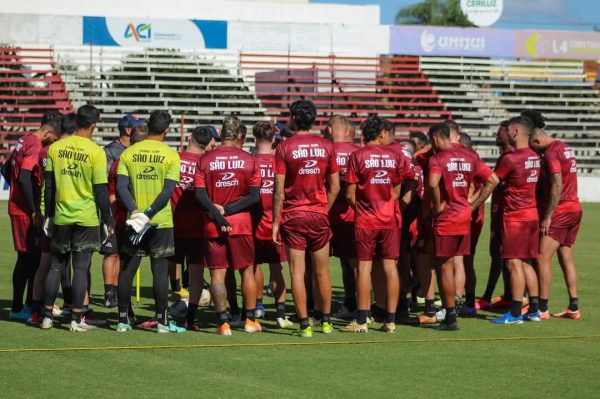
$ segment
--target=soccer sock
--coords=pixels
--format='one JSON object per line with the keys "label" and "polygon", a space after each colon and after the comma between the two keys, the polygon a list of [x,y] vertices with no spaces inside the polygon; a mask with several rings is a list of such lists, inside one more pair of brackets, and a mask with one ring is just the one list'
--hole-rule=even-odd
{"label": "soccer sock", "polygon": [[276,312],[277,318],[283,318],[287,317],[285,315],[286,306],[285,302],[279,302],[277,303],[276,304]]}
{"label": "soccer sock", "polygon": [[[57,295],[60,284],[62,271],[66,267],[70,257],[69,254],[52,253],[51,258],[50,267],[44,285],[44,304],[52,309]],[[51,309],[49,313],[53,313]]]}
{"label": "soccer sock", "polygon": [[237,301],[233,301],[229,303],[230,305],[230,310],[232,314],[240,314],[241,312],[238,304]]}
{"label": "soccer sock", "polygon": [[410,312],[410,308],[409,301],[404,298],[399,301],[396,314],[397,313],[402,316],[408,316]]}
{"label": "soccer sock", "polygon": [[166,309],[164,309],[160,308],[162,309],[157,309],[156,314],[156,318],[160,324],[165,325],[165,327],[168,323],[168,318]]}
{"label": "soccer sock", "polygon": [[257,309],[253,308],[255,309],[245,309],[245,313],[246,319],[251,321],[254,322],[255,320],[255,310]]}
{"label": "soccer sock", "polygon": [[362,325],[367,323],[367,319],[369,311],[370,310],[357,310],[357,323]]}
{"label": "soccer sock", "polygon": [[114,285],[110,284],[104,284],[104,288],[105,294],[110,294],[114,295],[115,287]]}
{"label": "soccer sock", "polygon": [[257,309],[258,307],[263,305],[262,300],[262,298],[257,298],[256,301],[256,305]]}
{"label": "soccer sock", "polygon": [[192,326],[194,324],[197,310],[198,306],[198,304],[194,304],[190,302],[187,309],[186,318],[188,328]]}
{"label": "soccer sock", "polygon": [[218,322],[218,326],[220,326],[223,324],[228,322],[228,316],[227,311],[221,311],[217,312],[219,320]]}
{"label": "soccer sock", "polygon": [[308,317],[305,317],[300,319],[300,327],[301,329],[305,329],[309,327],[310,327],[310,323]]}
{"label": "soccer sock", "polygon": [[475,294],[473,293],[466,293],[465,296],[465,305],[469,307],[474,308],[475,306]]}
{"label": "soccer sock", "polygon": [[128,319],[129,310],[129,306],[120,306],[118,307],[119,311],[119,323],[127,324],[129,320]]}
{"label": "soccer sock", "polygon": [[430,317],[435,316],[436,311],[435,306],[435,300],[426,299],[425,302],[425,309],[424,311],[425,315],[429,316]]}
{"label": "soccer sock", "polygon": [[569,300],[569,305],[568,307],[570,311],[574,312],[578,310],[578,298],[574,298],[570,297]]}
{"label": "soccer sock", "polygon": [[529,299],[529,313],[533,313],[538,311],[539,309],[539,297],[537,296],[530,296]]}
{"label": "soccer sock", "polygon": [[64,303],[70,305],[73,303],[72,294],[72,286],[62,287],[63,295],[63,299]]}
{"label": "soccer sock", "polygon": [[53,319],[53,309],[46,309],[46,307],[43,307],[43,316],[46,318]]}
{"label": "soccer sock", "polygon": [[88,288],[88,272],[90,265],[91,267],[92,252],[72,252],[73,277],[72,280],[72,306],[77,309],[82,308],[86,292]]}
{"label": "soccer sock", "polygon": [[447,324],[452,324],[457,322],[456,308],[454,307],[448,307],[450,308],[446,308],[446,313],[444,321]]}
{"label": "soccer sock", "polygon": [[32,303],[32,307],[33,311],[38,312],[40,312],[42,310],[41,307],[41,301],[37,300],[33,300]]}
{"label": "soccer sock", "polygon": [[547,297],[546,299],[540,297],[539,300],[539,309],[541,312],[545,312],[548,311],[548,301]]}
{"label": "soccer sock", "polygon": [[385,317],[385,323],[395,323],[396,314],[395,312],[389,313],[391,312],[386,312]]}
{"label": "soccer sock", "polygon": [[313,316],[315,320],[321,320],[323,319],[323,315],[322,311],[318,310],[314,310],[314,312]]}
{"label": "soccer sock", "polygon": [[[155,258],[151,257],[150,261],[153,278],[153,293],[155,304],[156,313],[160,324],[166,325],[167,318],[166,311],[168,307],[168,262],[166,258],[160,257]],[[161,318],[161,313],[164,315]],[[161,319],[165,322],[164,324]]]}
{"label": "soccer sock", "polygon": [[23,297],[26,287],[27,282],[27,278],[26,267],[27,257],[26,253],[18,252],[17,256],[17,260],[15,264],[12,276],[13,290],[13,298],[12,302],[11,311],[16,313],[21,311],[23,307]]}
{"label": "soccer sock", "polygon": [[72,316],[72,320],[78,322],[76,323],[81,323],[82,319],[83,312],[77,312],[73,311],[71,315]]}
{"label": "soccer sock", "polygon": [[321,319],[323,323],[328,322],[326,323],[331,323],[331,314],[329,313],[321,313],[322,317],[322,319]]}
{"label": "soccer sock", "polygon": [[521,314],[522,305],[522,301],[518,301],[512,300],[510,311],[511,315],[516,318],[520,316]]}
{"label": "soccer sock", "polygon": [[171,290],[173,292],[177,292],[181,290],[181,284],[179,279],[172,279],[170,280]]}

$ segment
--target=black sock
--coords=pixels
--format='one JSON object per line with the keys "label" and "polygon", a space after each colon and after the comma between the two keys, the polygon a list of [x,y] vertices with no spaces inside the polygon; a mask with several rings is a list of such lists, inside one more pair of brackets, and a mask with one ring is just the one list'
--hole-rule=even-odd
{"label": "black sock", "polygon": [[331,314],[329,313],[322,313],[322,319],[321,319],[323,323],[328,322],[326,323],[331,323]]}
{"label": "black sock", "polygon": [[197,310],[198,306],[198,304],[189,303],[188,306],[186,315],[186,319],[188,328],[192,326],[194,324]]}
{"label": "black sock", "polygon": [[130,304],[127,309],[127,314],[128,312],[129,317],[134,318],[135,318],[135,314],[133,310],[132,305]]}
{"label": "black sock", "polygon": [[409,301],[406,299],[401,299],[398,304],[396,313],[400,315],[401,316],[408,316],[410,309]]}
{"label": "black sock", "polygon": [[529,313],[537,312],[539,309],[539,297],[535,296],[530,296],[529,299]]}
{"label": "black sock", "polygon": [[171,290],[172,292],[176,292],[181,290],[181,284],[179,279],[172,279],[170,280]]}
{"label": "black sock", "polygon": [[574,298],[570,297],[569,300],[569,305],[568,307],[570,311],[574,312],[578,310],[578,298]]}
{"label": "black sock", "polygon": [[385,317],[385,323],[395,323],[395,320],[396,314],[397,313],[393,312],[392,313],[386,312]]}
{"label": "black sock", "polygon": [[511,315],[516,318],[520,316],[521,314],[522,305],[522,301],[518,301],[512,300],[510,310]]}
{"label": "black sock", "polygon": [[82,319],[82,316],[83,312],[77,312],[73,311],[71,315],[72,316],[72,320],[78,322],[76,323],[81,323]]}
{"label": "black sock", "polygon": [[541,312],[545,312],[548,311],[548,299],[545,299],[540,297],[539,300],[539,309]]}
{"label": "black sock", "polygon": [[66,287],[63,287],[63,299],[65,304],[71,305],[72,303],[72,291],[70,286]]}
{"label": "black sock", "polygon": [[165,327],[168,323],[168,318],[166,309],[161,309],[156,311],[156,318],[160,324],[165,325]]}
{"label": "black sock", "polygon": [[452,324],[457,322],[456,308],[454,307],[448,307],[450,308],[446,308],[446,313],[444,321],[447,324]]}
{"label": "black sock", "polygon": [[315,320],[322,320],[323,318],[323,314],[322,312],[318,310],[314,310],[314,312],[313,316]]}
{"label": "black sock", "polygon": [[425,302],[425,309],[424,311],[425,315],[429,316],[430,317],[435,316],[436,311],[435,306],[435,300],[426,299]]}
{"label": "black sock", "polygon": [[43,309],[43,314],[45,318],[53,319],[53,309],[46,309],[44,306]]}
{"label": "black sock", "polygon": [[262,305],[263,305],[262,300],[262,298],[257,298],[256,301],[256,307],[258,307]]}
{"label": "black sock", "polygon": [[253,309],[245,309],[245,313],[246,319],[251,321],[255,321],[255,313],[256,309],[255,308]]}
{"label": "black sock", "polygon": [[113,295],[115,290],[115,286],[111,284],[104,284],[104,289],[105,295]]}
{"label": "black sock", "polygon": [[310,327],[310,323],[308,317],[305,317],[300,319],[300,327],[301,329],[305,329],[309,327]]}
{"label": "black sock", "polygon": [[219,327],[220,326],[223,324],[228,322],[228,316],[227,311],[223,311],[221,312],[217,312],[219,320],[218,323]]}
{"label": "black sock", "polygon": [[41,301],[37,300],[33,300],[32,303],[32,310],[35,312],[41,312],[42,310],[42,308]]}
{"label": "black sock", "polygon": [[280,302],[276,303],[276,317],[279,318],[285,318],[285,313],[286,307],[285,302]]}
{"label": "black sock", "polygon": [[357,323],[362,325],[367,323],[367,319],[369,311],[370,310],[357,310]]}
{"label": "black sock", "polygon": [[475,306],[475,294],[473,293],[466,293],[465,296],[465,305],[469,307],[474,308]]}
{"label": "black sock", "polygon": [[128,319],[129,311],[129,307],[118,306],[119,312],[119,323],[127,324],[129,320]]}

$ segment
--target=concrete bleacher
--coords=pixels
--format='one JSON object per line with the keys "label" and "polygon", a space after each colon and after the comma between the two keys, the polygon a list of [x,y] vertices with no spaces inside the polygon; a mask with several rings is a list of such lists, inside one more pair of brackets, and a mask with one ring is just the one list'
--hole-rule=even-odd
{"label": "concrete bleacher", "polygon": [[499,122],[519,114],[523,109],[533,108],[542,112],[547,120],[547,132],[568,142],[577,152],[579,169],[584,173],[591,173],[598,169],[600,153],[600,104],[598,92],[581,61],[564,61],[497,60],[482,58],[439,57],[421,57],[420,65],[435,91],[454,116],[455,120],[472,136],[479,151],[490,163],[497,155],[494,136]]}
{"label": "concrete bleacher", "polygon": [[24,48],[13,46],[1,46],[0,51],[0,158],[5,156],[9,152],[20,136],[39,127],[39,122],[44,112],[50,110],[65,112],[72,110],[70,99],[60,74],[55,65],[52,50],[47,48]]}
{"label": "concrete bleacher", "polygon": [[413,131],[425,131],[432,124],[452,117],[450,113],[433,90],[428,80],[419,69],[419,57],[361,57],[261,54],[242,53],[240,57],[241,70],[270,116],[281,121],[287,120],[289,104],[298,99],[312,100],[318,111],[315,129],[322,129],[330,117],[335,114],[346,115],[349,119],[358,124],[367,117],[375,114],[385,117],[395,124],[397,132],[401,134]]}
{"label": "concrete bleacher", "polygon": [[223,116],[235,114],[250,128],[257,120],[268,120],[255,95],[239,73],[239,55],[221,52],[147,49],[129,49],[106,47],[56,47],[57,66],[61,71],[73,103],[76,107],[86,103],[92,103],[102,111],[102,121],[98,125],[100,143],[104,143],[118,136],[117,121],[124,113],[131,113],[146,119],[151,111],[157,109],[167,109],[173,116],[172,133],[166,137],[176,147],[195,126],[205,124],[221,127]]}

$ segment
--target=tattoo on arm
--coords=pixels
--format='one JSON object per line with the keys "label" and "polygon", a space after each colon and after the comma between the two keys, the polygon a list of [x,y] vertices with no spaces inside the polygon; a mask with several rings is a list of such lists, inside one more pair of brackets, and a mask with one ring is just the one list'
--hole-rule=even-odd
{"label": "tattoo on arm", "polygon": [[550,202],[547,210],[546,211],[545,218],[550,218],[555,210],[560,200],[563,188],[562,183],[562,177],[561,173],[556,173],[551,176],[551,183]]}

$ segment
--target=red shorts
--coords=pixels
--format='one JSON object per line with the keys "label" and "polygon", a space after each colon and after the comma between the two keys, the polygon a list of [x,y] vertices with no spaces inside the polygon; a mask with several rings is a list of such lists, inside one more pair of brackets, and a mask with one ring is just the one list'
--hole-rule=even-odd
{"label": "red shorts", "polygon": [[366,229],[355,227],[355,241],[357,260],[367,261],[375,259],[398,259],[400,252],[400,228],[384,229]]}
{"label": "red shorts", "polygon": [[331,247],[331,254],[332,256],[344,259],[351,259],[356,258],[356,248],[350,243],[353,243],[355,238],[354,226],[353,222],[333,225],[331,227],[332,232]]}
{"label": "red shorts", "polygon": [[26,216],[10,216],[13,237],[14,247],[17,252],[30,252],[38,249],[39,235],[30,217]]}
{"label": "red shorts", "polygon": [[207,238],[201,241],[205,257],[206,265],[209,269],[225,269],[229,268],[235,270],[243,269],[254,264],[254,244],[252,236],[248,235],[236,235],[214,238]]}
{"label": "red shorts", "polygon": [[575,242],[582,217],[582,211],[577,212],[570,212],[557,214],[556,211],[552,218],[548,233],[548,236],[557,241],[562,246],[566,246],[571,247]]}
{"label": "red shorts", "polygon": [[318,251],[328,244],[332,237],[332,233],[330,228],[328,215],[314,212],[309,212],[297,211],[285,215],[285,219],[281,226],[281,236],[283,241],[288,248],[296,250],[304,250],[308,249],[312,252]]}
{"label": "red shorts", "polygon": [[470,245],[470,255],[474,255],[476,251],[477,244],[483,228],[484,222],[483,220],[477,220],[471,222]]}
{"label": "red shorts", "polygon": [[456,256],[470,255],[470,235],[449,235],[443,236],[434,234],[433,239],[435,255],[437,257],[446,258]]}
{"label": "red shorts", "polygon": [[511,221],[503,220],[502,233],[501,242],[502,240],[501,255],[501,259],[537,259],[539,244],[539,220],[525,221]]}
{"label": "red shorts", "polygon": [[287,262],[287,257],[286,250],[284,245],[276,245],[273,241],[269,240],[264,240],[254,239],[254,264],[258,265],[265,264],[274,264],[283,263]]}
{"label": "red shorts", "polygon": [[174,256],[169,259],[172,262],[182,264],[187,260],[187,264],[204,264],[204,258],[202,248],[202,238],[175,237],[174,247],[175,252]]}

